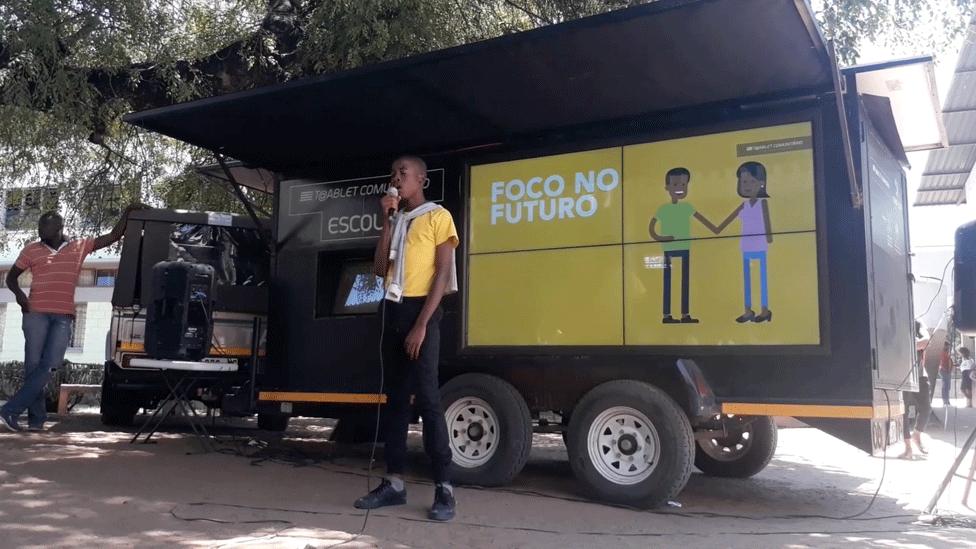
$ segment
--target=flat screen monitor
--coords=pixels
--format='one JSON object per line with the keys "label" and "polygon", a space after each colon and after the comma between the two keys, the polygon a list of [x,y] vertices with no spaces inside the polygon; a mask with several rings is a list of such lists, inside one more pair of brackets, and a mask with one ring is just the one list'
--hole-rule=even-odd
{"label": "flat screen monitor", "polygon": [[352,261],[346,263],[342,266],[338,285],[333,307],[333,314],[338,315],[361,314],[368,314],[375,313],[384,295],[383,281],[372,272],[372,261]]}

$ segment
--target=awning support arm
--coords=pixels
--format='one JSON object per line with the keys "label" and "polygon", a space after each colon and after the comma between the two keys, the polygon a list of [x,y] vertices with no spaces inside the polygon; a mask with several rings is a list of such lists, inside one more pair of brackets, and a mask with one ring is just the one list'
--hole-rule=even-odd
{"label": "awning support arm", "polygon": [[243,205],[257,228],[258,228],[260,237],[271,250],[272,248],[271,243],[268,238],[265,227],[263,223],[256,213],[253,206],[243,192],[240,185],[228,167],[224,155],[215,152],[215,157],[221,168],[227,177],[229,182],[237,197]]}
{"label": "awning support arm", "polygon": [[841,80],[842,76],[838,64],[833,43],[831,40],[829,47],[834,94],[838,113],[845,158],[845,166],[849,181],[852,206],[856,209],[861,209],[863,205],[863,197],[861,189],[857,181],[855,168],[853,160],[853,150]]}

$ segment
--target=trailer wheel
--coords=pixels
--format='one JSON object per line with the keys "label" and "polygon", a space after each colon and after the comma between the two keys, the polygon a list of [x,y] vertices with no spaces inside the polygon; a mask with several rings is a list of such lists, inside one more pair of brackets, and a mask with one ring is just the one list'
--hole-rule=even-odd
{"label": "trailer wheel", "polygon": [[290,417],[286,415],[276,414],[269,414],[259,413],[257,416],[257,424],[259,429],[268,431],[281,432],[286,431]]}
{"label": "trailer wheel", "polygon": [[741,422],[731,421],[731,416],[723,416],[725,436],[707,437],[699,437],[696,444],[695,466],[709,476],[743,478],[750,477],[762,471],[772,459],[777,446],[778,432],[774,421],[769,416],[758,416]]}
{"label": "trailer wheel", "polygon": [[586,394],[574,409],[570,422],[568,445],[570,463],[575,475],[584,485],[592,498],[645,507],[657,506],[674,498],[684,487],[691,473],[694,443],[692,428],[686,414],[666,393],[647,383],[631,380],[617,380],[602,384]]}
{"label": "trailer wheel", "polygon": [[138,401],[125,391],[118,389],[106,379],[102,383],[100,402],[100,417],[102,425],[117,427],[127,427],[132,425],[136,414],[140,406]]}
{"label": "trailer wheel", "polygon": [[465,374],[450,380],[441,390],[449,441],[453,455],[454,470],[453,477],[458,483],[494,486],[507,484],[521,471],[528,459],[532,443],[532,424],[529,410],[523,398],[513,386],[499,378],[482,374]]}

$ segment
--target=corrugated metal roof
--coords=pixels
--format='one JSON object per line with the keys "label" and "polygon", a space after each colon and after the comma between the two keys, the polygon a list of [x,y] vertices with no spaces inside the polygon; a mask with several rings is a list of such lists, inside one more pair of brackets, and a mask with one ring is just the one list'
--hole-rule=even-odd
{"label": "corrugated metal roof", "polygon": [[976,16],[970,23],[966,39],[960,52],[952,82],[943,106],[943,118],[949,147],[930,151],[914,203],[916,206],[961,204],[966,202],[965,185],[976,164]]}
{"label": "corrugated metal roof", "polygon": [[960,172],[959,173],[924,175],[918,189],[919,191],[930,190],[963,189],[968,176],[968,172],[964,173]]}
{"label": "corrugated metal roof", "polygon": [[976,143],[976,111],[971,110],[952,113],[943,113],[944,122],[946,127],[948,140],[950,145],[955,145]]}
{"label": "corrugated metal roof", "polygon": [[976,72],[960,72],[957,67],[943,106],[943,112],[969,111],[976,108]]}
{"label": "corrugated metal roof", "polygon": [[957,62],[957,71],[963,71],[976,70],[976,48],[968,47],[964,47]]}
{"label": "corrugated metal roof", "polygon": [[954,190],[920,191],[916,194],[915,205],[918,206],[943,205],[953,205],[966,203],[965,193],[963,189],[954,189]]}
{"label": "corrugated metal roof", "polygon": [[968,172],[976,162],[976,144],[970,145],[959,145],[933,150],[929,156],[925,167],[927,174],[938,174]]}

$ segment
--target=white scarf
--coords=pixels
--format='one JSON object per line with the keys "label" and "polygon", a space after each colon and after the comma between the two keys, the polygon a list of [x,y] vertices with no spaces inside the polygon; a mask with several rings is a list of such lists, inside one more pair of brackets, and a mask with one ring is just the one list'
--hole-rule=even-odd
{"label": "white scarf", "polygon": [[[409,211],[397,212],[394,217],[394,226],[389,255],[389,260],[393,262],[392,279],[387,288],[385,299],[398,303],[402,302],[405,255],[406,239],[409,228],[413,220],[425,214],[435,211],[442,207],[432,202],[427,202]],[[445,293],[453,293],[458,291],[455,254],[452,253],[451,273]]]}

